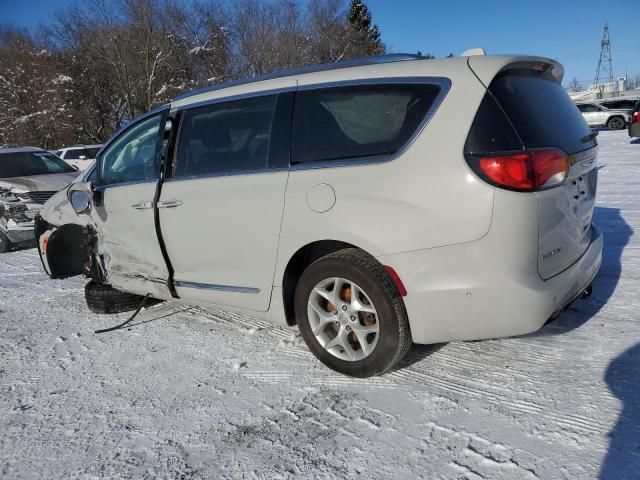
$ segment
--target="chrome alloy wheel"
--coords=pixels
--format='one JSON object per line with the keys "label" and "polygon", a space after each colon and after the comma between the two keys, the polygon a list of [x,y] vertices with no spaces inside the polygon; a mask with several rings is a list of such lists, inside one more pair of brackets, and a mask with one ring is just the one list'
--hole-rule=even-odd
{"label": "chrome alloy wheel", "polygon": [[379,321],[375,307],[363,289],[350,280],[335,277],[323,280],[314,287],[308,299],[308,318],[311,329],[316,339],[325,350],[340,359],[348,361],[359,361],[370,355],[374,350],[377,344],[379,336]]}

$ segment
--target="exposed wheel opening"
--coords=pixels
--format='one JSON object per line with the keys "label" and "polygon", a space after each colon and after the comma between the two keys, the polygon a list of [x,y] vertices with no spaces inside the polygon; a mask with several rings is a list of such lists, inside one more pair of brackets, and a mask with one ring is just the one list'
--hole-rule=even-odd
{"label": "exposed wheel opening", "polygon": [[330,240],[323,240],[306,245],[298,250],[291,258],[285,270],[283,281],[283,299],[287,323],[290,326],[296,325],[296,321],[294,307],[294,299],[296,286],[301,275],[308,266],[320,258],[332,253],[348,248],[355,248],[354,246],[345,242]]}
{"label": "exposed wheel opening", "polygon": [[61,227],[52,233],[47,243],[47,257],[52,278],[64,278],[81,274],[87,261],[89,256],[88,247],[88,233],[85,228],[74,224],[69,224]]}

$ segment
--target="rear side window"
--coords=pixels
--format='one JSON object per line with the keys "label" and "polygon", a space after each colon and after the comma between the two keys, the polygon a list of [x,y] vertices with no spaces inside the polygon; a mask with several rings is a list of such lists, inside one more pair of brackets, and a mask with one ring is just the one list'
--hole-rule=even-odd
{"label": "rear side window", "polygon": [[599,112],[600,110],[598,107],[592,104],[581,104],[576,106],[579,108],[577,109],[584,113],[586,113]]}
{"label": "rear side window", "polygon": [[569,154],[578,152],[594,146],[596,140],[582,141],[585,137],[591,134],[591,130],[561,85],[554,78],[549,78],[534,70],[524,69],[520,70],[509,70],[498,75],[491,83],[489,89],[505,112],[526,147],[530,149],[549,147],[557,147]]}
{"label": "rear side window", "polygon": [[68,150],[66,154],[65,159],[70,160],[76,160],[80,158],[80,156],[83,156],[88,159],[86,151],[83,149],[70,149],[72,150]]}
{"label": "rear side window", "polygon": [[87,159],[95,159],[100,149],[101,148],[88,148],[86,149],[85,150],[85,154]]}
{"label": "rear side window", "polygon": [[374,84],[299,91],[296,95],[294,111],[292,149],[292,164],[296,164],[391,155],[401,149],[414,133],[436,99],[440,90],[440,86],[429,84]]}
{"label": "rear side window", "polygon": [[253,98],[219,103],[189,109],[183,113],[174,173],[175,177],[222,174],[228,174],[236,172],[265,170],[269,168],[269,156],[271,140],[271,134],[277,99],[277,94]]}

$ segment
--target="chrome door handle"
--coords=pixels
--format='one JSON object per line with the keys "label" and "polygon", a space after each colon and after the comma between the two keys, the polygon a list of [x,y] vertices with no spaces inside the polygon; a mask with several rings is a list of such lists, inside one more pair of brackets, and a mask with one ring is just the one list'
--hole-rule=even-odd
{"label": "chrome door handle", "polygon": [[153,201],[147,201],[145,202],[141,202],[131,205],[132,208],[140,210],[153,208]]}
{"label": "chrome door handle", "polygon": [[158,204],[158,208],[175,208],[180,206],[184,203],[178,200],[167,200],[165,201],[159,201]]}

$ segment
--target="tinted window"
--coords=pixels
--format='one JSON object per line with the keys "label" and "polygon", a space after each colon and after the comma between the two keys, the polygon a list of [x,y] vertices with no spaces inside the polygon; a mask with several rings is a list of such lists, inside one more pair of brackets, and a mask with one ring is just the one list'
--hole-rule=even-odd
{"label": "tinted window", "polygon": [[532,70],[518,70],[506,72],[497,76],[492,82],[489,88],[501,105],[527,148],[558,147],[570,154],[595,146],[595,139],[582,144],[581,139],[590,134],[591,130],[561,85],[554,79],[547,78]]}
{"label": "tinted window", "polygon": [[614,101],[610,101],[602,102],[601,104],[607,108],[612,109],[631,109],[635,106],[635,101],[633,100],[618,100]]}
{"label": "tinted window", "polygon": [[157,114],[131,126],[120,135],[101,155],[100,168],[100,184],[111,184],[135,181],[151,180],[158,176],[159,166],[157,162],[156,149],[162,115]]}
{"label": "tinted window", "polygon": [[72,173],[76,171],[69,165],[51,153],[45,152],[17,152],[15,153],[0,153],[0,178],[5,178],[26,176],[65,173]]}
{"label": "tinted window", "polygon": [[85,154],[87,159],[95,159],[100,149],[99,147],[97,148],[86,148],[85,151],[86,152]]}
{"label": "tinted window", "polygon": [[579,104],[581,105],[577,105],[578,108],[582,113],[598,112],[601,110],[594,105],[590,104]]}
{"label": "tinted window", "polygon": [[271,134],[277,98],[277,94],[253,98],[213,104],[186,110],[182,117],[174,176],[188,176],[214,174],[226,174],[235,172],[263,170],[269,168],[269,154],[271,142]]}
{"label": "tinted window", "polygon": [[509,121],[505,114],[493,96],[490,93],[486,93],[479,107],[468,135],[465,145],[465,153],[470,154],[490,153],[490,152],[522,150],[523,146],[521,141]]}
{"label": "tinted window", "polygon": [[302,163],[394,154],[406,143],[418,127],[438,95],[440,89],[437,85],[413,84],[375,84],[301,91],[296,94],[293,125],[292,163]]}
{"label": "tinted window", "polygon": [[70,160],[76,160],[80,158],[80,156],[84,156],[88,159],[87,154],[85,150],[80,148],[76,149],[72,149],[68,150],[65,156],[65,159]]}

